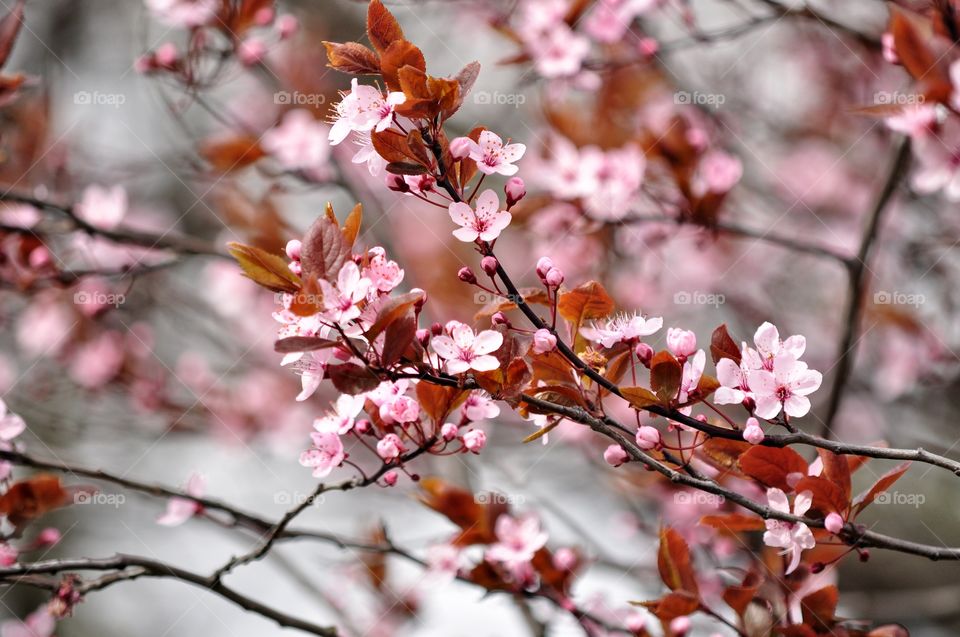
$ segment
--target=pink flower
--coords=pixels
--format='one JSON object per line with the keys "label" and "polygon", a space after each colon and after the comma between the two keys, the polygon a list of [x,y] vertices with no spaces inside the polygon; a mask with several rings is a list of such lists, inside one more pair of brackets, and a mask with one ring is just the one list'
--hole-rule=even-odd
{"label": "pink flower", "polygon": [[324,350],[286,355],[280,365],[287,365],[293,363],[295,371],[300,375],[302,390],[295,399],[299,402],[305,401],[316,392],[325,375],[333,349],[326,349]]}
{"label": "pink flower", "polygon": [[463,443],[465,448],[471,452],[477,454],[486,446],[486,435],[484,431],[479,429],[472,429],[463,435]]}
{"label": "pink flower", "polygon": [[[769,546],[783,549],[781,555],[791,555],[790,562],[784,574],[789,574],[795,570],[799,564],[803,550],[814,548],[815,540],[812,532],[806,524],[789,522],[778,520],[766,520],[765,524],[767,529],[763,536],[764,543]],[[779,488],[770,488],[767,492],[769,506],[775,511],[789,515],[791,511],[787,495]],[[802,516],[808,511],[812,504],[812,495],[810,491],[804,491],[795,497],[792,514],[798,516]]]}
{"label": "pink flower", "polygon": [[595,4],[593,10],[587,18],[584,27],[587,32],[597,41],[607,43],[615,42],[623,37],[635,17],[657,5],[660,0],[601,0]]}
{"label": "pink flower", "polygon": [[643,182],[646,165],[645,156],[635,144],[629,144],[617,149],[603,150],[595,146],[586,147],[580,151],[579,177],[577,187],[578,194],[584,199],[584,206],[593,218],[608,221],[615,221],[624,217],[628,212]]}
{"label": "pink flower", "polygon": [[564,571],[571,571],[576,568],[580,560],[575,550],[567,547],[561,547],[554,552],[552,560],[553,566],[559,570]]}
{"label": "pink flower", "polygon": [[937,111],[935,106],[931,104],[921,103],[905,105],[897,114],[884,118],[885,125],[891,130],[913,137],[918,137],[930,133],[937,121]]}
{"label": "pink flower", "polygon": [[76,214],[85,221],[98,228],[109,230],[115,228],[127,213],[128,207],[128,195],[122,186],[116,185],[109,188],[94,184],[86,187],[83,192],[81,199],[76,206]]}
{"label": "pink flower", "polygon": [[508,208],[524,198],[527,193],[525,183],[520,177],[512,177],[505,183],[505,195],[506,193]]}
{"label": "pink flower", "polygon": [[469,157],[471,152],[476,145],[474,141],[468,137],[457,137],[450,142],[449,147],[449,151],[454,159],[461,160]]}
{"label": "pink flower", "polygon": [[463,415],[467,420],[474,421],[496,418],[500,413],[500,409],[491,398],[489,395],[481,391],[474,391],[469,394],[462,407],[462,411]]}
{"label": "pink flower", "polygon": [[371,284],[370,279],[362,277],[358,265],[352,261],[348,261],[339,270],[336,288],[324,279],[320,279],[319,283],[323,292],[324,314],[326,318],[335,323],[341,324],[359,317],[361,312],[358,304],[365,299]]}
{"label": "pink flower", "polygon": [[104,386],[120,372],[125,358],[125,347],[123,338],[121,334],[111,330],[102,333],[79,345],[74,353],[69,369],[69,375],[79,386],[92,390]]}
{"label": "pink flower", "polygon": [[760,427],[759,422],[756,418],[750,417],[747,421],[746,426],[743,432],[743,437],[746,442],[755,445],[762,443],[765,437],[765,434],[762,428]]}
{"label": "pink flower", "polygon": [[722,385],[714,393],[714,399],[717,404],[739,404],[743,402],[749,392],[749,386],[746,379],[746,374],[742,367],[729,358],[722,358],[716,365],[718,382]]}
{"label": "pink flower", "polygon": [[252,37],[246,39],[241,42],[237,49],[237,55],[242,64],[249,66],[257,65],[266,55],[267,51],[267,46],[265,42],[259,38]]}
{"label": "pink flower", "polygon": [[700,160],[693,178],[692,187],[694,194],[702,197],[709,193],[723,194],[729,191],[739,182],[743,172],[742,164],[737,157],[718,150],[714,150],[706,153]]}
{"label": "pink flower", "polygon": [[[156,523],[166,526],[178,526],[203,510],[202,505],[194,500],[180,497],[173,497],[168,501],[165,513],[158,517]],[[188,479],[185,491],[189,495],[197,498],[202,497],[205,491],[206,481],[204,475],[194,472]]]}
{"label": "pink flower", "polygon": [[478,142],[471,142],[469,157],[475,161],[480,172],[488,175],[497,173],[507,176],[516,174],[519,168],[513,164],[521,159],[526,150],[526,145],[518,143],[504,145],[502,138],[491,131],[485,130],[479,134]]}
{"label": "pink flower", "polygon": [[802,417],[810,411],[810,401],[806,396],[817,390],[822,382],[822,373],[808,369],[806,363],[799,361],[790,353],[784,352],[777,355],[774,359],[772,371],[758,370],[748,372],[747,377],[748,383],[753,391],[756,404],[755,412],[760,418],[769,419],[776,417],[780,413],[781,407],[786,414],[792,417]]}
{"label": "pink flower", "polygon": [[468,325],[460,323],[452,327],[450,331],[450,336],[442,335],[435,337],[431,342],[431,346],[438,355],[446,360],[445,369],[449,374],[458,374],[466,372],[472,369],[476,371],[490,371],[499,368],[499,359],[489,354],[499,349],[503,342],[503,335],[499,332],[491,330],[485,330],[476,334]]}
{"label": "pink flower", "polygon": [[825,519],[825,527],[830,533],[837,534],[843,529],[844,523],[842,516],[835,512],[830,512]]}
{"label": "pink flower", "polygon": [[5,542],[0,543],[0,566],[6,567],[11,566],[17,562],[18,556],[18,551],[11,545]]}
{"label": "pink flower", "polygon": [[386,258],[385,251],[382,247],[374,247],[369,250],[369,261],[363,271],[363,277],[371,281],[371,287],[367,295],[372,295],[376,292],[389,292],[396,288],[404,279],[404,271],[397,263]]}
{"label": "pink flower", "polygon": [[696,333],[678,328],[668,328],[666,336],[666,343],[669,350],[675,357],[684,357],[689,356],[696,351]]}
{"label": "pink flower", "polygon": [[155,14],[157,18],[169,25],[175,27],[191,28],[209,23],[215,16],[221,5],[220,0],[146,0],[147,7]]}
{"label": "pink flower", "polygon": [[323,478],[330,474],[332,470],[341,464],[345,458],[344,448],[340,436],[332,432],[311,432],[311,438],[313,446],[302,453],[298,462],[303,466],[313,468],[312,475],[316,478]]}
{"label": "pink flower", "polygon": [[449,207],[449,213],[452,220],[461,227],[453,231],[453,235],[460,240],[466,242],[472,242],[479,239],[483,241],[494,241],[510,223],[512,219],[511,213],[500,209],[499,197],[493,189],[487,189],[480,194],[477,200],[475,212],[466,202],[452,202]]}
{"label": "pink flower", "polygon": [[585,37],[574,32],[567,24],[561,22],[549,28],[538,33],[533,37],[526,37],[526,45],[534,60],[534,64],[537,70],[543,77],[550,78],[573,76],[579,72],[590,48],[589,40]]}
{"label": "pink flower", "polygon": [[264,133],[261,142],[262,148],[276,159],[285,170],[318,172],[327,168],[331,153],[328,138],[329,127],[317,120],[307,109],[296,109],[286,113],[280,124]]}
{"label": "pink flower", "polygon": [[670,621],[669,626],[671,637],[683,637],[692,629],[692,622],[689,616],[679,616],[681,617],[676,617]]}
{"label": "pink flower", "polygon": [[388,433],[377,443],[376,447],[378,455],[387,462],[392,461],[399,457],[405,450],[405,448],[400,438],[396,434]]}
{"label": "pink flower", "polygon": [[395,106],[405,103],[406,97],[403,92],[391,92],[385,97],[376,87],[359,84],[355,77],[351,83],[351,92],[343,94],[342,100],[336,105],[336,116],[329,134],[329,140],[334,145],[341,143],[351,131],[366,132],[375,131],[382,132],[392,124]]}
{"label": "pink flower", "polygon": [[624,449],[619,445],[615,444],[613,445],[609,445],[605,450],[603,456],[605,461],[613,467],[618,467],[628,461],[628,455]]}
{"label": "pink flower", "polygon": [[436,576],[442,581],[448,581],[455,578],[463,564],[463,554],[459,548],[448,544],[441,544],[428,547],[426,557],[427,569],[432,575]]}
{"label": "pink flower", "polygon": [[441,435],[445,441],[449,442],[456,438],[458,434],[459,429],[457,425],[453,423],[447,422],[442,425],[441,430]]}
{"label": "pink flower", "polygon": [[552,351],[557,347],[557,337],[548,330],[546,329],[539,329],[534,334],[532,348],[535,353],[542,354]]}
{"label": "pink flower", "polygon": [[654,427],[647,425],[643,425],[638,428],[636,435],[636,442],[638,447],[644,450],[650,450],[655,448],[660,445],[661,441],[660,432]]}
{"label": "pink flower", "polygon": [[396,471],[392,470],[387,472],[383,475],[384,482],[388,487],[392,487],[396,485],[399,479],[399,475]]}
{"label": "pink flower", "polygon": [[[686,402],[689,398],[690,394],[694,393],[697,389],[705,367],[706,356],[704,350],[698,350],[693,357],[688,358],[683,365],[682,371],[681,384],[678,399],[681,403]],[[687,414],[692,410],[692,406],[680,409],[680,411]]]}
{"label": "pink flower", "polygon": [[52,637],[56,627],[56,619],[51,615],[46,606],[43,606],[32,613],[23,621],[14,619],[6,621],[0,627],[0,634],[3,637]]}
{"label": "pink flower", "polygon": [[955,117],[949,117],[938,135],[922,135],[914,139],[913,151],[917,160],[910,183],[919,194],[930,194],[942,190],[946,198],[953,202],[960,201],[960,148],[960,124]]}
{"label": "pink flower", "polygon": [[515,573],[522,571],[518,568],[529,564],[536,552],[544,546],[548,538],[546,532],[542,531],[539,520],[534,515],[527,515],[520,518],[515,518],[507,514],[501,514],[497,519],[494,530],[498,541],[486,550],[485,558],[489,561],[502,564]]}
{"label": "pink flower", "polygon": [[613,347],[616,343],[638,340],[642,337],[654,334],[662,327],[663,321],[659,316],[645,319],[639,314],[630,315],[621,314],[605,322],[602,326],[594,323],[592,327],[585,327],[581,329],[581,333],[584,337],[596,342],[608,348]]}
{"label": "pink flower", "polygon": [[359,148],[351,159],[352,163],[357,164],[361,164],[366,163],[370,175],[374,177],[378,176],[389,163],[379,155],[373,145],[371,137],[368,132],[357,132],[354,137],[354,142]]}
{"label": "pink flower", "polygon": [[315,430],[322,433],[334,433],[341,435],[346,433],[353,429],[356,418],[362,410],[365,402],[365,395],[352,396],[347,394],[340,394],[334,406],[334,412],[314,421]]}
{"label": "pink flower", "polygon": [[0,398],[0,441],[7,442],[19,436],[26,428],[25,421],[18,415],[8,411],[7,404]]}

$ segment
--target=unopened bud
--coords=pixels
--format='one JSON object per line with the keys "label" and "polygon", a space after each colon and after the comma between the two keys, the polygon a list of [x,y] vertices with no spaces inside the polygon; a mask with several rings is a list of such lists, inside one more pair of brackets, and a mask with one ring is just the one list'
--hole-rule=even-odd
{"label": "unopened bud", "polygon": [[491,277],[495,275],[498,267],[498,262],[496,258],[492,256],[485,256],[481,261],[481,267],[485,273]]}
{"label": "unopened bud", "polygon": [[449,149],[450,153],[454,159],[459,160],[464,159],[468,157],[475,143],[469,137],[459,137],[454,139],[450,142]]}
{"label": "unopened bud", "polygon": [[510,208],[522,199],[526,194],[525,182],[520,177],[512,177],[505,183],[505,192],[507,200],[507,207]]}
{"label": "unopened bud", "polygon": [[477,283],[477,279],[475,275],[469,267],[465,266],[458,271],[458,277],[461,281],[469,284],[473,284]]}

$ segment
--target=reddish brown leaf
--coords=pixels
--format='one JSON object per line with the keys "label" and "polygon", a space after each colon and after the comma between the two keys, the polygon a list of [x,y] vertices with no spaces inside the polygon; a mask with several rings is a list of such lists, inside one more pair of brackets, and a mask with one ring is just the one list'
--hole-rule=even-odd
{"label": "reddish brown leaf", "polygon": [[620,387],[621,395],[629,401],[631,405],[639,409],[644,409],[651,406],[660,404],[660,399],[654,393],[647,389],[642,387]]}
{"label": "reddish brown leaf", "polygon": [[560,294],[558,304],[558,311],[563,318],[568,321],[578,330],[584,320],[606,317],[614,311],[615,304],[601,283],[594,281],[589,281],[572,290]]}
{"label": "reddish brown leaf", "polygon": [[350,247],[345,241],[342,233],[336,221],[330,219],[330,213],[317,219],[307,232],[302,242],[301,259],[302,268],[305,275],[322,278],[330,282],[335,282],[340,270],[351,255]]}
{"label": "reddish brown leaf", "polygon": [[365,46],[356,42],[339,43],[323,41],[327,53],[329,67],[343,72],[355,74],[380,74],[380,61],[376,53]]}
{"label": "reddish brown leaf", "polygon": [[344,223],[342,230],[345,245],[352,249],[355,243],[359,234],[362,223],[362,204],[357,203],[348,216]]}
{"label": "reddish brown leaf", "polygon": [[845,457],[824,449],[817,449],[823,464],[822,476],[830,481],[838,487],[844,501],[849,502],[851,495],[851,472],[849,464]]}
{"label": "reddish brown leaf", "polygon": [[808,476],[803,478],[793,487],[798,494],[809,490],[813,500],[813,509],[819,511],[825,516],[833,511],[844,515],[850,507],[850,501],[843,493],[842,488],[825,477]]}
{"label": "reddish brown leaf", "polygon": [[373,145],[377,153],[386,161],[392,163],[415,163],[417,160],[415,155],[408,143],[407,137],[392,130],[386,130],[381,132],[374,131],[371,135]]}
{"label": "reddish brown leaf", "polygon": [[699,608],[700,603],[697,597],[686,591],[674,591],[657,600],[642,602],[639,604],[645,607],[660,620],[664,622],[669,622],[678,617],[685,616],[694,612]]}
{"label": "reddish brown leaf", "polygon": [[677,397],[682,381],[682,366],[667,350],[656,353],[651,362],[650,373],[651,387],[662,404],[666,405]]}
{"label": "reddish brown leaf", "polygon": [[265,151],[261,147],[257,138],[250,135],[238,135],[223,139],[210,140],[202,143],[199,149],[199,154],[218,172],[228,172],[241,169],[250,165],[266,155]]}
{"label": "reddish brown leaf", "polygon": [[402,88],[399,77],[399,70],[404,67],[409,66],[420,71],[426,72],[426,63],[422,51],[412,43],[406,40],[395,40],[382,54],[380,62],[383,78],[389,90],[401,92]]}
{"label": "reddish brown leaf", "polygon": [[52,510],[69,504],[70,492],[62,486],[58,477],[45,474],[41,474],[13,484],[0,498],[0,512],[7,517],[11,524],[18,528]]}
{"label": "reddish brown leaf", "polygon": [[440,386],[425,382],[421,382],[416,385],[417,400],[422,410],[430,416],[437,428],[445,422],[448,415],[466,397],[467,391],[456,388]]}
{"label": "reddish brown leaf", "polygon": [[711,339],[710,349],[714,364],[723,358],[730,358],[739,365],[741,360],[741,353],[740,348],[729,334],[727,326],[724,324],[714,330]]}
{"label": "reddish brown leaf", "polygon": [[381,0],[371,0],[368,8],[367,19],[367,34],[370,41],[378,52],[382,53],[395,41],[404,39],[403,31],[394,16],[383,4]]}
{"label": "reddish brown leaf", "polygon": [[384,332],[384,342],[380,360],[384,366],[389,368],[400,360],[413,341],[416,335],[417,325],[412,309],[408,309],[405,313],[388,325]]}
{"label": "reddish brown leaf", "polygon": [[801,610],[804,623],[812,627],[817,632],[829,632],[835,622],[835,613],[838,602],[838,590],[836,586],[827,586],[802,598],[801,603]]}
{"label": "reddish brown leaf", "polygon": [[740,585],[735,585],[729,586],[724,590],[723,597],[724,601],[736,612],[738,616],[742,617],[751,601],[756,598],[757,593],[762,583],[762,579],[757,573],[748,573]]}
{"label": "reddish brown leaf", "polygon": [[299,278],[291,272],[286,261],[278,255],[271,254],[259,248],[238,243],[228,243],[228,251],[237,261],[246,276],[260,285],[275,292],[296,293],[300,288],[301,282]]}
{"label": "reddish brown leaf", "polygon": [[731,533],[747,532],[765,530],[765,525],[764,520],[755,515],[751,515],[735,513],[728,514],[706,515],[700,519],[699,524],[709,526],[723,532]]}
{"label": "reddish brown leaf", "polygon": [[296,353],[326,349],[338,346],[338,342],[318,337],[298,336],[294,336],[275,341],[274,350],[279,353]]}
{"label": "reddish brown leaf", "polygon": [[375,389],[380,383],[380,379],[369,368],[352,363],[345,363],[338,365],[331,365],[327,367],[326,374],[330,379],[336,389],[345,394],[355,395]]}
{"label": "reddish brown leaf", "polygon": [[382,305],[374,322],[365,334],[369,341],[373,341],[381,333],[394,321],[405,315],[415,304],[423,300],[423,294],[418,292],[410,292],[391,298]]}
{"label": "reddish brown leaf", "polygon": [[909,468],[911,463],[907,461],[895,467],[883,475],[867,490],[857,496],[854,500],[855,513],[858,513],[875,500],[878,495],[884,492],[896,482]]}
{"label": "reddish brown leaf", "polygon": [[806,461],[794,450],[787,448],[779,448],[760,446],[754,446],[739,457],[738,464],[742,473],[756,480],[766,487],[775,487],[788,492],[792,490],[787,478],[791,474],[806,475],[808,468]]}
{"label": "reddish brown leaf", "polygon": [[660,544],[657,564],[662,581],[673,591],[686,591],[694,596],[698,596],[698,587],[689,548],[686,542],[679,532],[669,527],[663,527],[660,532]]}
{"label": "reddish brown leaf", "polygon": [[701,451],[707,460],[717,468],[729,471],[735,471],[739,473],[738,461],[740,456],[747,451],[754,447],[744,441],[731,440],[723,438],[709,438],[701,448]]}

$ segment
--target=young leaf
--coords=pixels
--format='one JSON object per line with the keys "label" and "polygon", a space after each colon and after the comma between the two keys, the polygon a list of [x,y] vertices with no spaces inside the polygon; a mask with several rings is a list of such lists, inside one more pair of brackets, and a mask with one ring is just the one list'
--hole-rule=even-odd
{"label": "young leaf", "polygon": [[338,341],[334,341],[318,337],[300,336],[294,336],[277,340],[274,345],[274,351],[281,353],[296,353],[320,350],[335,347],[339,345]]}
{"label": "young leaf", "polygon": [[835,622],[835,614],[838,601],[838,588],[831,585],[818,590],[802,598],[800,606],[804,623],[812,627],[817,633],[830,632]]}
{"label": "young leaf", "polygon": [[656,353],[651,362],[650,373],[651,387],[663,405],[668,405],[678,394],[682,380],[682,365],[666,350]]}
{"label": "young leaf", "polygon": [[710,351],[714,364],[723,358],[729,358],[739,365],[741,360],[741,352],[739,347],[729,334],[726,325],[723,324],[714,330],[711,339]]}
{"label": "young leaf", "polygon": [[382,54],[393,42],[404,39],[403,31],[394,16],[383,4],[381,0],[371,0],[368,8],[367,19],[367,31],[368,37],[376,50]]}
{"label": "young leaf", "polygon": [[376,53],[365,46],[356,42],[339,43],[323,41],[327,53],[329,66],[340,71],[353,74],[369,74],[374,75],[380,73],[380,61]]}
{"label": "young leaf", "polygon": [[362,224],[362,204],[357,203],[348,216],[344,223],[342,232],[345,244],[350,248],[355,244]]}
{"label": "young leaf", "polygon": [[275,292],[296,293],[300,288],[301,282],[299,278],[291,272],[286,261],[278,255],[271,254],[259,248],[233,242],[228,244],[228,249],[230,253],[238,262],[246,276],[260,285]]}
{"label": "young leaf", "polygon": [[330,282],[335,282],[340,270],[351,255],[350,247],[345,241],[342,233],[335,219],[331,220],[328,214],[317,219],[307,232],[302,242],[301,259],[302,268],[305,275],[322,278]]}
{"label": "young leaf", "polygon": [[380,62],[383,77],[388,89],[392,91],[401,91],[402,89],[399,77],[399,70],[404,67],[409,66],[421,71],[426,71],[426,63],[422,51],[412,43],[406,40],[397,40],[390,44],[382,54]]}
{"label": "young leaf", "polygon": [[584,320],[600,318],[607,316],[615,310],[615,304],[601,283],[594,281],[589,281],[572,290],[559,294],[558,309],[561,316],[577,328],[581,325]]}
{"label": "young leaf", "polygon": [[352,363],[344,363],[344,364],[328,366],[326,372],[336,389],[345,394],[355,395],[375,389],[380,384],[380,380],[372,371],[365,367]]}
{"label": "young leaf", "polygon": [[686,542],[678,531],[669,527],[663,527],[660,532],[660,543],[657,562],[660,575],[665,585],[673,591],[685,591],[695,596],[698,596],[698,587],[689,548]]}
{"label": "young leaf", "polygon": [[744,474],[756,480],[766,487],[775,487],[788,492],[792,490],[787,478],[792,474],[806,476],[808,468],[806,461],[794,450],[787,448],[778,448],[755,445],[739,457],[738,464]]}
{"label": "young leaf", "polygon": [[642,387],[622,387],[620,390],[622,395],[629,401],[631,405],[639,409],[644,409],[651,406],[660,404],[660,399],[654,393],[647,389]]}
{"label": "young leaf", "polygon": [[898,480],[909,468],[911,463],[908,461],[898,465],[883,475],[866,491],[858,495],[854,500],[855,513],[858,513],[874,501],[877,496],[884,492]]}

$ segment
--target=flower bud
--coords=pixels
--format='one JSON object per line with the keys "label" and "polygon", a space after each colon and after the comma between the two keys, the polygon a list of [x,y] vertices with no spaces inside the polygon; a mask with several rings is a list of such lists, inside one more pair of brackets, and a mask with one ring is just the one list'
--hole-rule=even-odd
{"label": "flower bud", "polygon": [[498,325],[502,325],[510,327],[511,323],[507,317],[503,312],[498,311],[492,315],[491,320],[492,325],[496,326]]}
{"label": "flower bud", "polygon": [[745,441],[751,444],[756,445],[762,443],[765,437],[765,434],[762,428],[760,427],[759,422],[756,418],[750,417],[747,421],[746,426],[742,434]]}
{"label": "flower bud", "polygon": [[549,285],[554,287],[558,287],[564,282],[564,275],[562,271],[554,267],[549,270],[544,277],[544,281]]}
{"label": "flower bud", "polygon": [[266,26],[273,22],[275,15],[274,9],[270,7],[265,7],[256,11],[254,15],[254,23],[259,26]]}
{"label": "flower bud", "polygon": [[869,561],[870,557],[870,553],[869,550],[865,549],[861,549],[860,551],[859,549],[859,559],[861,562],[865,562]]}
{"label": "flower bud", "polygon": [[532,349],[537,354],[542,354],[555,350],[557,345],[557,337],[546,328],[537,330],[534,334]]}
{"label": "flower bud", "polygon": [[645,37],[638,40],[636,47],[641,56],[648,58],[655,56],[660,47],[659,42],[653,38],[649,37]]}
{"label": "flower bud", "polygon": [[684,637],[690,630],[692,626],[692,622],[688,616],[682,616],[672,619],[669,625],[671,637]]}
{"label": "flower bud", "polygon": [[485,256],[481,261],[481,267],[485,273],[489,276],[494,276],[496,273],[498,265],[498,262],[496,258],[492,256]]}
{"label": "flower bud", "polygon": [[614,444],[607,447],[603,455],[605,461],[610,465],[614,467],[618,467],[628,461],[628,456],[625,450],[619,445]]}
{"label": "flower bud", "polygon": [[669,350],[675,357],[687,357],[693,354],[696,350],[696,344],[697,342],[695,333],[691,331],[678,328],[668,328],[666,338],[666,343]]}
{"label": "flower bud", "polygon": [[505,192],[507,200],[507,207],[510,208],[522,199],[526,194],[525,182],[520,177],[512,177],[505,183]]}
{"label": "flower bud", "polygon": [[549,257],[541,257],[538,261],[536,267],[536,271],[538,275],[541,279],[544,279],[548,271],[552,269],[554,265],[552,261]]}
{"label": "flower bud", "polygon": [[466,449],[473,453],[477,454],[486,446],[486,435],[484,431],[479,429],[472,429],[463,436],[463,443]]}
{"label": "flower bud", "polygon": [[469,137],[457,137],[450,142],[449,147],[450,153],[454,159],[459,160],[464,159],[468,157],[475,143]]}
{"label": "flower bud", "polygon": [[659,446],[661,442],[660,433],[655,427],[644,425],[638,428],[636,435],[636,440],[637,446],[644,450],[650,450]]}
{"label": "flower bud", "polygon": [[456,438],[458,434],[458,429],[457,425],[453,423],[447,422],[441,428],[441,435],[445,441],[449,442]]}
{"label": "flower bud", "polygon": [[399,476],[395,470],[391,470],[384,474],[383,478],[386,485],[390,487],[396,486]]}
{"label": "flower bud", "polygon": [[421,328],[417,330],[415,335],[417,340],[423,347],[427,346],[431,338],[431,334],[429,330],[424,328]]}
{"label": "flower bud", "polygon": [[387,173],[385,179],[385,184],[389,190],[402,193],[406,193],[410,192],[410,186],[401,175],[397,175],[392,173]]}
{"label": "flower bud", "polygon": [[405,450],[402,441],[396,434],[391,433],[385,435],[376,445],[378,455],[384,460],[389,462],[399,457]]}
{"label": "flower bud", "polygon": [[62,536],[58,528],[48,527],[43,529],[37,537],[37,544],[41,546],[52,546],[58,543]]}
{"label": "flower bud", "polygon": [[154,53],[154,61],[159,67],[171,69],[176,63],[178,59],[178,52],[175,44],[168,42],[160,45]]}
{"label": "flower bud", "polygon": [[442,334],[444,330],[443,326],[439,322],[435,322],[431,325],[430,329],[433,336],[438,336]]}
{"label": "flower bud", "polygon": [[277,18],[275,25],[281,39],[286,39],[293,35],[299,29],[299,21],[293,15],[285,14]]}
{"label": "flower bud", "polygon": [[248,38],[241,42],[237,49],[237,56],[241,63],[246,66],[253,66],[261,62],[266,55],[267,51],[266,44],[258,38]]}
{"label": "flower bud", "polygon": [[416,312],[419,313],[427,301],[428,297],[426,291],[420,288],[411,288],[410,293],[419,295],[420,298],[415,302],[414,307]]}
{"label": "flower bud", "polygon": [[825,519],[825,527],[830,533],[837,534],[843,529],[844,523],[842,516],[835,512],[830,512]]}
{"label": "flower bud", "polygon": [[568,572],[574,569],[579,561],[578,557],[575,551],[567,547],[562,547],[557,549],[552,558],[553,566],[559,570]]}
{"label": "flower bud", "polygon": [[371,422],[366,419],[360,419],[355,422],[354,426],[354,430],[361,435],[365,435],[371,431]]}
{"label": "flower bud", "polygon": [[458,277],[461,281],[469,284],[473,284],[477,283],[477,279],[475,275],[469,267],[465,266],[458,271]]}
{"label": "flower bud", "polygon": [[640,363],[649,368],[654,352],[653,348],[646,343],[640,342],[634,347],[634,352]]}
{"label": "flower bud", "polygon": [[302,242],[296,239],[292,239],[285,245],[285,252],[288,258],[293,261],[299,261],[301,258],[302,246]]}

